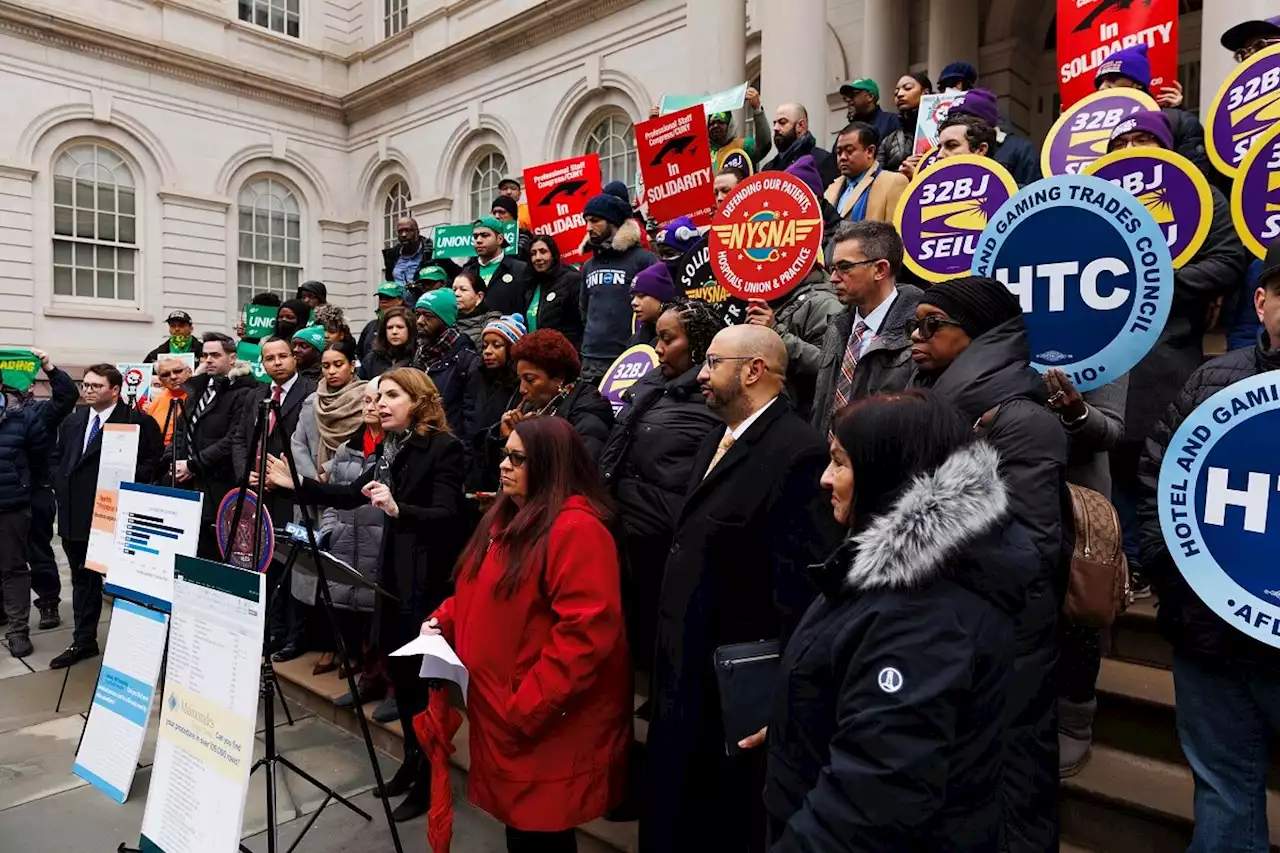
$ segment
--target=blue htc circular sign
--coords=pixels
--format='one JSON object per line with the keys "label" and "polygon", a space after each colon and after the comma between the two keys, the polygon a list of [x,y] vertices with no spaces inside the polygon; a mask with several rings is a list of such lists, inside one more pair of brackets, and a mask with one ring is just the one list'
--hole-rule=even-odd
{"label": "blue htc circular sign", "polygon": [[998,279],[1020,299],[1028,330],[1032,366],[1039,370],[1062,368],[1079,391],[1087,391],[1109,384],[1134,367],[1155,345],[1168,319],[1173,297],[1174,275],[1170,253],[1161,229],[1144,205],[1124,189],[1094,176],[1065,174],[1031,183],[997,210],[982,233],[970,273]]}
{"label": "blue htc circular sign", "polygon": [[1158,512],[1165,543],[1182,576],[1200,599],[1227,623],[1258,641],[1280,649],[1280,575],[1274,570],[1280,543],[1280,455],[1262,450],[1273,447],[1280,425],[1280,370],[1244,379],[1216,393],[1193,411],[1170,440],[1159,471]]}

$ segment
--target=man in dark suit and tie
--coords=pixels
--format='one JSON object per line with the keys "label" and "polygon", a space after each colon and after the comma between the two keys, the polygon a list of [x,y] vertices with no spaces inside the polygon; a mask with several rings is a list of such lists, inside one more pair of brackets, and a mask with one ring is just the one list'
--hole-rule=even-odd
{"label": "man in dark suit and tie", "polygon": [[708,435],[694,464],[694,479],[677,520],[677,532],[666,563],[659,601],[656,659],[653,676],[654,716],[650,727],[646,803],[641,822],[641,851],[666,852],[763,849],[765,829],[760,794],[764,778],[762,749],[728,758],[712,656],[721,645],[789,637],[817,591],[808,580],[807,566],[821,562],[840,537],[820,480],[828,452],[822,437],[792,411],[783,393],[788,353],[778,334],[768,327],[745,325],[728,327],[715,335],[699,378],[708,405],[726,424]]}
{"label": "man in dark suit and tie", "polygon": [[[316,390],[316,383],[299,374],[289,340],[271,336],[262,342],[261,353],[263,368],[271,379],[270,385],[263,385],[246,393],[242,415],[232,447],[234,470],[238,481],[247,467],[251,467],[252,483],[256,485],[257,447],[251,443],[262,400],[267,399],[279,404],[279,412],[271,411],[267,426],[266,448],[270,455],[279,457],[288,451],[305,399]],[[292,660],[304,653],[301,611],[297,609],[286,585],[280,592],[286,599],[273,607],[269,628],[270,646],[281,646],[273,656],[276,661]],[[282,527],[293,519],[294,505],[291,492],[267,491],[263,504],[269,509],[274,527]],[[274,560],[268,568],[268,587],[274,593],[278,580],[279,563]]]}
{"label": "man in dark suit and tie", "polygon": [[58,530],[71,570],[74,628],[72,645],[50,662],[50,668],[59,669],[98,655],[97,630],[101,612],[103,575],[85,567],[92,516],[95,503],[104,429],[112,424],[137,425],[139,429],[137,457],[132,477],[135,482],[151,483],[164,448],[163,438],[155,420],[121,402],[122,374],[111,364],[96,364],[87,369],[81,384],[81,394],[88,405],[73,412],[61,425],[51,465],[58,508]]}

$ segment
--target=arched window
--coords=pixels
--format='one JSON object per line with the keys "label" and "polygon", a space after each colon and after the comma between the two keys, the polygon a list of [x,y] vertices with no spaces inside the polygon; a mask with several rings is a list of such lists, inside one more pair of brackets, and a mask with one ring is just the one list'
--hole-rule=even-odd
{"label": "arched window", "polygon": [[385,197],[383,207],[384,237],[384,245],[388,247],[396,245],[398,241],[396,226],[397,222],[401,219],[409,217],[409,205],[411,197],[408,185],[403,181],[396,181],[389,189]]}
{"label": "arched window", "polygon": [[615,114],[604,119],[594,128],[588,137],[585,145],[586,153],[599,153],[602,184],[615,180],[624,182],[635,195],[638,166],[634,127],[632,123],[625,115]]}
{"label": "arched window", "polygon": [[508,167],[503,155],[495,151],[487,154],[478,161],[472,172],[470,184],[470,212],[469,219],[474,220],[490,214],[490,206],[497,195],[499,183],[506,175]]}
{"label": "arched window", "polygon": [[300,207],[295,193],[289,186],[274,178],[261,177],[252,180],[243,187],[239,195],[238,299],[242,307],[257,292],[271,291],[286,299],[293,298],[300,281],[301,271],[301,224]]}
{"label": "arched window", "polygon": [[139,268],[136,186],[131,170],[117,152],[102,145],[89,143],[73,146],[60,155],[55,164],[53,180],[54,224],[53,248],[55,296],[78,297],[127,301],[136,300],[136,272]]}

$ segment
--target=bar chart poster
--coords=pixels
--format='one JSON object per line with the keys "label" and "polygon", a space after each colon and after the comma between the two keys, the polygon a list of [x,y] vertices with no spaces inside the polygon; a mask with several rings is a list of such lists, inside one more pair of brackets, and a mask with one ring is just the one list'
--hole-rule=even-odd
{"label": "bar chart poster", "polygon": [[199,537],[203,496],[198,492],[134,483],[122,483],[118,496],[116,534],[104,586],[104,592],[167,612],[171,610],[175,560],[177,556],[195,557]]}

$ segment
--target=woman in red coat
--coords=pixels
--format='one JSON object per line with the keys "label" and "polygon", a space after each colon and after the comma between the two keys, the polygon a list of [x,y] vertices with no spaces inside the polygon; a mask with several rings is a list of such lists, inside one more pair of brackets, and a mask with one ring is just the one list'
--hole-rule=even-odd
{"label": "woman in red coat", "polygon": [[610,518],[608,499],[584,445],[572,426],[562,418],[540,417],[519,422],[505,444],[500,467],[502,494],[481,522],[458,563],[454,592],[423,626],[423,633],[442,632],[470,672],[467,709],[470,728],[469,800],[506,824],[508,851],[575,851],[574,827],[606,813],[622,800],[627,776],[626,760],[631,734],[632,682],[620,596],[620,572],[615,541],[606,525]]}

